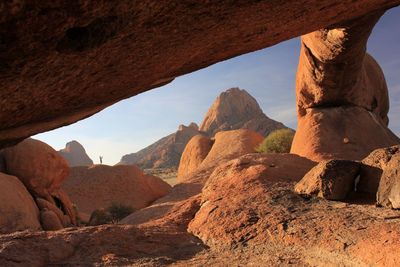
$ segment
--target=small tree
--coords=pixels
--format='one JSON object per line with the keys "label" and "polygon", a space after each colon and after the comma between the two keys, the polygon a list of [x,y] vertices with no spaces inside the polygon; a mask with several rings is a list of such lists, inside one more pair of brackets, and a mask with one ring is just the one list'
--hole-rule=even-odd
{"label": "small tree", "polygon": [[119,203],[112,203],[112,204],[107,210],[110,215],[112,224],[113,223],[116,223],[127,216],[134,212],[134,209],[130,206]]}
{"label": "small tree", "polygon": [[289,129],[280,129],[274,131],[270,133],[256,149],[257,152],[262,153],[289,153],[290,151],[295,132],[293,130]]}
{"label": "small tree", "polygon": [[106,209],[97,209],[92,212],[89,222],[89,225],[95,226],[94,225],[108,224],[112,223],[114,224],[134,212],[134,210],[131,206],[122,204],[120,203],[113,203]]}

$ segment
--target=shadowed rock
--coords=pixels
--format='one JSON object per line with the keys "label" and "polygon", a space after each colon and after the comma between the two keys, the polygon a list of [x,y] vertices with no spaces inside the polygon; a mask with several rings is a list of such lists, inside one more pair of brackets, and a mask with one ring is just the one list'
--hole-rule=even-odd
{"label": "shadowed rock", "polygon": [[355,184],[355,180],[359,172],[360,166],[358,162],[342,160],[332,160],[321,162],[307,173],[295,186],[295,192],[303,196],[309,197],[316,196],[331,200],[344,200],[354,188]]}
{"label": "shadowed rock", "polygon": [[73,3],[65,0],[52,3],[28,0],[6,2],[0,8],[0,80],[2,87],[0,94],[1,101],[0,110],[0,147],[20,141],[29,136],[72,123],[87,117],[118,101],[167,83],[176,77],[197,70],[226,59],[273,45],[285,40],[337,23],[361,16],[370,12],[395,6],[400,0],[368,0],[342,1],[320,0],[284,1],[250,0],[237,2],[233,5],[231,1],[206,2],[186,1],[101,1],[87,0]]}
{"label": "shadowed rock", "polygon": [[377,194],[377,204],[382,206],[391,208],[396,209],[400,209],[400,154],[394,154],[383,170],[382,177],[381,177]]}
{"label": "shadowed rock", "polygon": [[1,234],[25,230],[40,230],[41,228],[39,220],[39,211],[32,197],[20,180],[16,177],[0,173],[0,232]]}
{"label": "shadowed rock", "polygon": [[377,149],[370,153],[367,157],[363,159],[360,171],[360,179],[357,187],[359,191],[375,195],[377,193],[383,170],[384,170],[390,161],[393,156],[400,153],[400,145],[390,147]]}

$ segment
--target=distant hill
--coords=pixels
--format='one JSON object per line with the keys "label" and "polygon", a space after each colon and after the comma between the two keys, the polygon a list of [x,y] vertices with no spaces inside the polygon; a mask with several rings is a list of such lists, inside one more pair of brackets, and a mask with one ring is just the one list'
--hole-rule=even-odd
{"label": "distant hill", "polygon": [[231,88],[219,95],[206,114],[200,128],[194,122],[187,126],[181,125],[177,132],[171,134],[161,139],[149,146],[135,153],[124,155],[118,164],[123,164],[128,165],[133,164],[137,165],[143,169],[160,168],[177,168],[184,149],[186,145],[194,135],[201,134],[213,137],[217,132],[222,131],[238,129],[250,129],[259,133],[264,136],[277,129],[288,128],[283,124],[271,119],[266,116],[255,99],[247,92],[238,88]]}
{"label": "distant hill", "polygon": [[180,125],[178,131],[160,139],[151,145],[135,153],[124,155],[118,165],[129,165],[134,164],[143,169],[158,168],[164,168],[177,167],[179,164],[180,158],[185,147],[189,140],[194,136],[201,133],[198,129],[198,124],[192,123],[188,126]]}
{"label": "distant hill", "polygon": [[72,167],[77,166],[89,166],[93,165],[93,162],[87,154],[83,146],[78,142],[74,140],[67,143],[64,149],[59,150],[58,153],[67,160],[68,164]]}

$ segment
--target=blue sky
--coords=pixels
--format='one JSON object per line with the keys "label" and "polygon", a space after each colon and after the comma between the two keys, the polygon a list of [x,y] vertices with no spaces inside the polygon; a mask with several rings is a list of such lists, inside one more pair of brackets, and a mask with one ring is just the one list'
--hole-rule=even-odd
{"label": "blue sky", "polygon": [[[179,77],[169,84],[138,95],[122,101],[96,114],[91,117],[68,126],[34,136],[58,150],[64,147],[66,142],[73,140],[79,141],[85,148],[90,157],[97,163],[99,155],[103,156],[103,162],[110,165],[118,162],[122,155],[135,152],[170,133],[175,132],[180,124],[188,124],[193,121],[200,124],[204,115],[216,97],[223,91],[232,87],[239,87],[248,91],[252,96],[256,98],[266,115],[295,129],[297,125],[295,107],[295,76],[297,67],[299,51],[299,39],[296,38],[271,47],[221,62],[204,69]],[[400,53],[399,49],[400,39],[400,6],[387,12],[374,29],[368,44],[368,50],[379,63],[384,71],[389,89],[391,105],[389,116],[390,122],[389,126],[396,134],[400,135]]]}

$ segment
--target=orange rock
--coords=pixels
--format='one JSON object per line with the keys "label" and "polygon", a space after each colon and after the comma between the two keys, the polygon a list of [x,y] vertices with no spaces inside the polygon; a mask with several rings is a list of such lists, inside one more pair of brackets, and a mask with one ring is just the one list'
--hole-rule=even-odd
{"label": "orange rock", "polygon": [[[291,153],[297,154],[311,159],[317,161],[333,159],[341,159],[360,160],[367,156],[372,150],[382,147],[386,147],[394,145],[400,142],[399,138],[391,132],[377,115],[360,107],[344,107],[326,108],[311,108],[306,110],[306,115],[298,117],[298,127],[291,148]],[[343,142],[344,138],[348,138],[348,142]]]}
{"label": "orange rock", "polygon": [[295,153],[317,161],[336,158],[360,160],[369,154],[374,149],[400,143],[400,139],[387,128],[388,120],[387,114],[389,107],[388,91],[383,72],[376,61],[370,55],[366,54],[366,44],[372,28],[383,13],[383,11],[378,11],[352,21],[337,25],[333,28],[322,29],[302,36],[302,42],[296,82],[296,88],[298,119],[298,127],[292,146],[291,153]]}
{"label": "orange rock", "polygon": [[64,214],[69,215],[71,223],[76,224],[76,217],[70,201],[68,197],[60,188],[61,184],[67,177],[69,173],[69,167],[65,159],[58,154],[55,150],[48,145],[40,141],[31,138],[25,140],[17,145],[3,150],[4,159],[6,165],[7,173],[17,176],[24,184],[34,197],[39,197],[44,199],[56,206]]}
{"label": "orange rock", "polygon": [[39,218],[39,211],[32,197],[20,180],[16,177],[0,173],[0,232],[1,234],[25,230],[37,230],[41,229]]}
{"label": "orange rock", "polygon": [[145,207],[157,199],[167,194],[172,187],[159,178],[149,175],[144,174],[140,169],[132,165],[119,165],[115,166],[99,165],[94,165],[90,167],[72,167],[70,175],[63,184],[63,188],[67,193],[73,203],[77,205],[79,212],[83,213],[89,216],[96,209],[108,208],[113,203],[128,205],[135,209],[140,209]]}
{"label": "orange rock", "polygon": [[63,181],[69,175],[69,168],[67,162],[52,148],[48,145],[38,140],[29,138],[18,144],[12,147],[4,149],[3,153],[6,165],[7,173],[8,173],[17,177],[22,181],[29,191],[35,195],[51,201],[51,192],[58,189]]}
{"label": "orange rock", "polygon": [[243,129],[238,129],[240,130],[235,130],[219,132],[215,135],[215,140],[213,145],[207,156],[201,164],[200,167],[212,166],[217,164],[221,164],[221,162],[242,156],[242,155],[255,152],[255,148],[262,142],[264,138],[259,134],[251,130]]}
{"label": "orange rock", "polygon": [[272,189],[278,187],[284,183],[292,183],[300,180],[316,163],[305,158],[290,154],[277,154],[252,154],[243,156],[237,159],[232,160],[216,168],[207,181],[202,191],[202,198],[200,210],[196,214],[193,220],[190,222],[188,230],[195,235],[202,239],[205,244],[212,246],[228,246],[254,238],[258,232],[255,228],[261,230],[260,238],[267,236],[260,225],[260,229],[256,226],[257,221],[267,216],[267,209],[270,213],[274,208],[274,203],[273,199],[274,193]]}
{"label": "orange rock", "polygon": [[394,209],[400,209],[400,154],[398,153],[393,155],[387,165],[383,170],[382,177],[381,177],[377,193],[377,204]]}
{"label": "orange rock", "polygon": [[182,177],[196,170],[200,165],[207,155],[211,149],[214,142],[208,137],[203,135],[196,135],[189,141],[184,150],[182,154],[178,170],[178,181]]}
{"label": "orange rock", "polygon": [[359,182],[357,187],[357,191],[368,193],[376,195],[383,171],[386,167],[393,156],[400,153],[400,145],[390,147],[382,148],[377,149],[372,152],[365,158],[362,161],[360,172],[360,177]]}
{"label": "orange rock", "polygon": [[330,160],[328,161],[323,161],[309,171],[295,186],[294,191],[303,196],[309,197],[316,196],[331,200],[344,200],[354,190],[356,177],[359,173],[360,167],[360,163],[352,161],[342,160]]}
{"label": "orange rock", "polygon": [[[70,124],[87,117],[123,99],[165,84],[177,77],[238,55],[264,48],[313,30],[353,19],[377,10],[383,10],[398,5],[400,0],[359,0],[346,2],[327,0],[305,0],[301,3],[281,0],[267,1],[249,0],[237,6],[226,0],[214,3],[188,5],[186,1],[174,1],[172,6],[169,2],[159,1],[150,4],[140,1],[121,2],[107,1],[99,5],[94,1],[78,3],[70,12],[60,15],[59,11],[69,5],[69,1],[63,0],[56,5],[47,7],[41,1],[30,3],[23,1],[14,2],[4,5],[0,20],[3,25],[7,25],[2,32],[1,67],[2,103],[0,111],[0,147],[12,144],[34,134]],[[24,14],[28,6],[32,13]]]}
{"label": "orange rock", "polygon": [[[57,216],[59,221],[62,222],[64,222],[64,214],[57,206],[42,198],[36,198],[36,202],[40,210],[43,211],[48,210],[46,211],[51,211]],[[64,228],[65,227],[70,226],[63,223]],[[46,228],[45,226],[44,228]]]}
{"label": "orange rock", "polygon": [[262,142],[263,138],[261,135],[253,131],[245,129],[238,129],[240,130],[223,131],[216,134],[214,138],[214,143],[204,160],[198,166],[196,169],[191,169],[191,171],[185,175],[179,175],[179,182],[197,182],[204,183],[208,177],[201,172],[210,172],[219,165],[227,161],[249,153],[254,153],[257,146]]}

